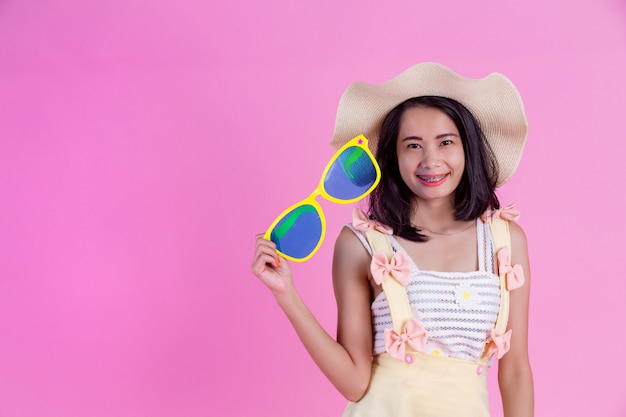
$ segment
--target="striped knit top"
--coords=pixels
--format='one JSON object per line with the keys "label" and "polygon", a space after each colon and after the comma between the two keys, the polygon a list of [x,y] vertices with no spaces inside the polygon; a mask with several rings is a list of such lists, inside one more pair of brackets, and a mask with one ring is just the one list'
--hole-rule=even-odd
{"label": "striped knit top", "polygon": [[[477,240],[479,259],[479,270],[471,272],[451,272],[423,271],[412,261],[411,281],[406,288],[413,315],[424,325],[427,336],[426,353],[452,357],[465,360],[478,361],[482,354],[487,340],[495,324],[500,304],[500,285],[498,276],[494,273],[495,257],[489,226],[477,218]],[[389,308],[384,292],[380,292],[371,305],[374,338],[373,349],[375,355],[385,352],[384,329],[393,327]],[[356,234],[371,254],[371,250],[364,234],[347,225]],[[390,236],[391,245],[394,251],[405,251],[394,237]]]}

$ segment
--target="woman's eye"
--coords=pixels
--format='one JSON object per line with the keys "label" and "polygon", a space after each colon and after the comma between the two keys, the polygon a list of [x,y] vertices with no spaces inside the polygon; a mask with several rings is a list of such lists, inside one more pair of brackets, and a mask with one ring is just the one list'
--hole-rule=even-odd
{"label": "woman's eye", "polygon": [[417,149],[422,148],[420,147],[422,146],[417,143],[410,143],[412,144],[408,144],[408,148],[413,149]]}
{"label": "woman's eye", "polygon": [[443,140],[441,143],[442,146],[447,146],[452,144],[452,141],[450,140]]}

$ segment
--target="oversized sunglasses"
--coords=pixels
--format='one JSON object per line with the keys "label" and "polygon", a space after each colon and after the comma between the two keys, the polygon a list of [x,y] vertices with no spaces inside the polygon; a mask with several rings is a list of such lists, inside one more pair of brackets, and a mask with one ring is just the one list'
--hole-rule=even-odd
{"label": "oversized sunglasses", "polygon": [[368,141],[363,135],[359,135],[348,142],[337,151],[328,163],[316,188],[308,197],[291,206],[282,212],[274,221],[265,233],[264,238],[270,240],[276,244],[277,252],[285,258],[293,261],[302,262],[307,260],[313,256],[322,244],[326,231],[326,221],[322,210],[315,198],[320,195],[326,199],[336,203],[347,204],[359,201],[372,192],[379,182],[381,177],[380,169],[367,145]]}

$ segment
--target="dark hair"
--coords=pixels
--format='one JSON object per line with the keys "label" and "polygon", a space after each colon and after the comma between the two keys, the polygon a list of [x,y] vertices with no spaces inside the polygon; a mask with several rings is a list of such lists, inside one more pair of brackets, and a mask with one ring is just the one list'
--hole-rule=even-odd
{"label": "dark hair", "polygon": [[461,136],[465,159],[465,168],[459,184],[455,192],[455,219],[468,221],[476,219],[489,208],[498,209],[500,204],[495,192],[498,176],[498,168],[497,161],[476,119],[462,104],[452,99],[435,96],[422,96],[406,100],[390,111],[382,123],[376,154],[376,158],[381,168],[382,176],[380,183],[370,196],[369,209],[371,217],[393,228],[395,234],[412,241],[426,242],[427,237],[411,224],[413,193],[404,182],[399,171],[397,151],[397,143],[402,115],[406,109],[417,107],[437,108],[449,116],[455,124]]}

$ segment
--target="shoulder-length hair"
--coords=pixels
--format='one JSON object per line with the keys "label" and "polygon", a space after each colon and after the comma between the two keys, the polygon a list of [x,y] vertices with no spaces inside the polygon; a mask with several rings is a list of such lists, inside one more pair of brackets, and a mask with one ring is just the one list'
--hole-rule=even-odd
{"label": "shoulder-length hair", "polygon": [[498,165],[494,154],[485,138],[478,122],[467,108],[453,99],[435,96],[422,96],[409,99],[401,103],[389,112],[382,124],[376,154],[376,158],[381,168],[382,176],[380,183],[370,196],[369,203],[369,213],[371,217],[393,228],[394,234],[412,241],[426,242],[427,237],[411,224],[411,215],[413,211],[414,194],[404,182],[399,171],[397,151],[397,143],[402,115],[406,109],[417,107],[438,108],[452,119],[460,134],[463,146],[465,161],[465,168],[455,194],[455,218],[464,221],[475,220],[489,208],[498,209],[500,204],[495,192],[498,175]]}

